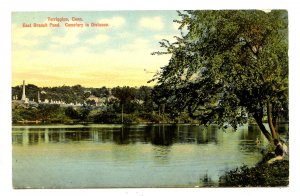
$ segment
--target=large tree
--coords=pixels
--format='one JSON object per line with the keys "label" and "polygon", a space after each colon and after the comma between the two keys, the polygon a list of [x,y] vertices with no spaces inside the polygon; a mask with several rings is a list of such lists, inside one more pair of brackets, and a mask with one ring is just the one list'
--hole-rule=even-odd
{"label": "large tree", "polygon": [[[153,79],[158,81],[157,86],[165,90],[163,94],[158,98],[167,99],[166,103],[172,106],[174,112],[187,111],[191,117],[198,119],[205,124],[216,123],[222,126],[228,123],[235,128],[240,124],[246,123],[249,117],[254,118],[260,129],[270,142],[279,135],[276,126],[279,116],[288,114],[288,16],[285,10],[273,10],[269,12],[258,10],[231,10],[211,11],[192,11],[178,12],[181,19],[174,21],[180,24],[181,36],[173,43],[163,39],[160,43],[165,50],[154,54],[172,54],[168,64],[164,66]],[[267,117],[270,131],[267,130],[263,123],[263,117]]]}
{"label": "large tree", "polygon": [[[131,113],[135,111],[136,110],[136,106],[133,102],[134,98],[135,100],[136,89],[132,87],[127,86],[121,87],[117,86],[119,87],[113,87],[111,91],[113,96],[114,96],[119,100],[119,104],[120,103],[118,108],[116,108],[119,113],[121,111],[119,110],[124,110],[124,113]],[[121,109],[122,108],[124,109]]]}

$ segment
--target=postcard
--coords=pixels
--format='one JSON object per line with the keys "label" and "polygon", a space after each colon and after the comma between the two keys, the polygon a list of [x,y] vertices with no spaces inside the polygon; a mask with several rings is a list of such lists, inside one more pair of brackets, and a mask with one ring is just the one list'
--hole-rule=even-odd
{"label": "postcard", "polygon": [[76,11],[12,11],[12,85],[11,89],[12,133],[12,181],[14,189],[125,188],[193,188],[216,187],[289,187],[289,80],[288,35],[289,14],[287,10],[170,10]]}

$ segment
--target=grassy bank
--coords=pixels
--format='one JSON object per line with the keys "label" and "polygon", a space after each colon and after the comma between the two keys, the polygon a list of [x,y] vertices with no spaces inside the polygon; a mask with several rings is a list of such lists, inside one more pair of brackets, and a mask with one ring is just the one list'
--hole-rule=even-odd
{"label": "grassy bank", "polygon": [[289,160],[283,160],[281,161],[277,161],[272,164],[260,163],[255,166],[256,167],[251,167],[243,166],[227,172],[219,178],[219,187],[284,187],[289,185]]}

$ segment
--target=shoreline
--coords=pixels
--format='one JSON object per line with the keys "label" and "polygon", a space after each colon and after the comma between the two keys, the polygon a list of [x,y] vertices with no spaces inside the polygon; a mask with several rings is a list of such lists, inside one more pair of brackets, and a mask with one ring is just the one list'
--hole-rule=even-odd
{"label": "shoreline", "polygon": [[142,127],[145,126],[149,126],[172,125],[183,125],[198,126],[202,126],[198,124],[184,123],[139,123],[121,124],[117,124],[119,123],[113,124],[108,124],[102,123],[104,124],[90,123],[85,123],[69,124],[65,124],[53,123],[51,124],[21,124],[23,125],[18,124],[14,124],[13,123],[12,128],[26,128],[24,127],[33,128],[43,128],[47,127],[52,128],[72,128],[91,127],[112,127],[117,128],[134,126],[138,126]]}

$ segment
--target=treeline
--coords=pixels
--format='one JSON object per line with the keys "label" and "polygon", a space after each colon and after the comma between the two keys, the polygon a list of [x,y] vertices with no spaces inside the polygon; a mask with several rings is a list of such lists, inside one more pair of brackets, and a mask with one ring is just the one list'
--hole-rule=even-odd
{"label": "treeline", "polygon": [[27,108],[21,107],[14,108],[12,111],[12,121],[14,124],[23,123],[43,123],[47,124],[56,123],[70,124],[83,123],[97,123],[114,124],[118,124],[125,123],[123,124],[140,123],[197,123],[194,121],[185,113],[182,114],[174,118],[169,114],[165,113],[160,113],[157,111],[148,112],[141,110],[129,113],[121,113],[113,108],[109,110],[104,111],[91,106],[86,105],[81,107],[61,107],[57,104],[41,104],[37,107],[31,107]]}
{"label": "treeline", "polygon": [[[45,99],[49,100],[58,101],[62,101],[66,103],[77,103],[95,106],[96,102],[92,100],[87,99],[92,95],[101,98],[106,98],[110,96],[115,97],[114,98],[105,103],[110,106],[110,109],[116,112],[121,112],[122,108],[124,113],[131,113],[144,111],[147,112],[153,112],[154,110],[158,110],[159,105],[154,99],[154,89],[150,87],[145,86],[137,87],[129,87],[129,86],[109,88],[105,87],[97,88],[86,88],[79,85],[72,86],[50,87],[39,87],[29,83],[26,87],[26,97],[37,102],[39,92],[42,103]],[[12,87],[12,100],[16,95],[19,100],[22,95],[22,85],[18,86]]]}
{"label": "treeline", "polygon": [[[172,122],[176,123],[181,122],[188,123],[193,122],[186,113],[177,114],[171,113],[172,109],[164,102],[163,103],[159,97],[161,89],[158,89],[146,86],[136,87],[129,87],[129,86],[109,88],[104,87],[98,88],[86,88],[79,85],[73,86],[49,87],[38,87],[29,83],[26,87],[26,97],[37,102],[38,96],[38,92],[40,92],[40,98],[43,102],[45,99],[58,101],[62,101],[66,103],[80,103],[84,105],[81,107],[61,107],[57,104],[39,104],[38,107],[27,107],[29,108],[19,107],[13,108],[12,115],[13,119],[13,123],[28,121],[37,121],[45,123],[80,123],[84,122],[99,123],[137,123],[150,122],[154,123],[163,122]],[[88,99],[91,95],[102,98],[114,97],[111,99],[106,99],[105,103],[105,107],[96,106],[96,102]],[[22,92],[22,86],[17,86],[12,88],[12,96],[16,96],[20,99]]]}
{"label": "treeline", "polygon": [[[70,86],[48,87],[39,87],[35,85],[31,84],[27,84],[29,85],[26,85],[26,97],[30,99],[28,100],[33,100],[37,101],[38,97],[38,91],[40,94],[40,98],[43,102],[46,99],[50,100],[63,101],[67,103],[84,103],[84,102],[88,96],[93,95],[99,97],[105,97],[109,95],[109,89],[105,87],[97,88],[87,88],[83,87],[80,85]],[[12,97],[17,96],[19,100],[20,99],[22,95],[22,85],[18,86],[12,87]]]}

